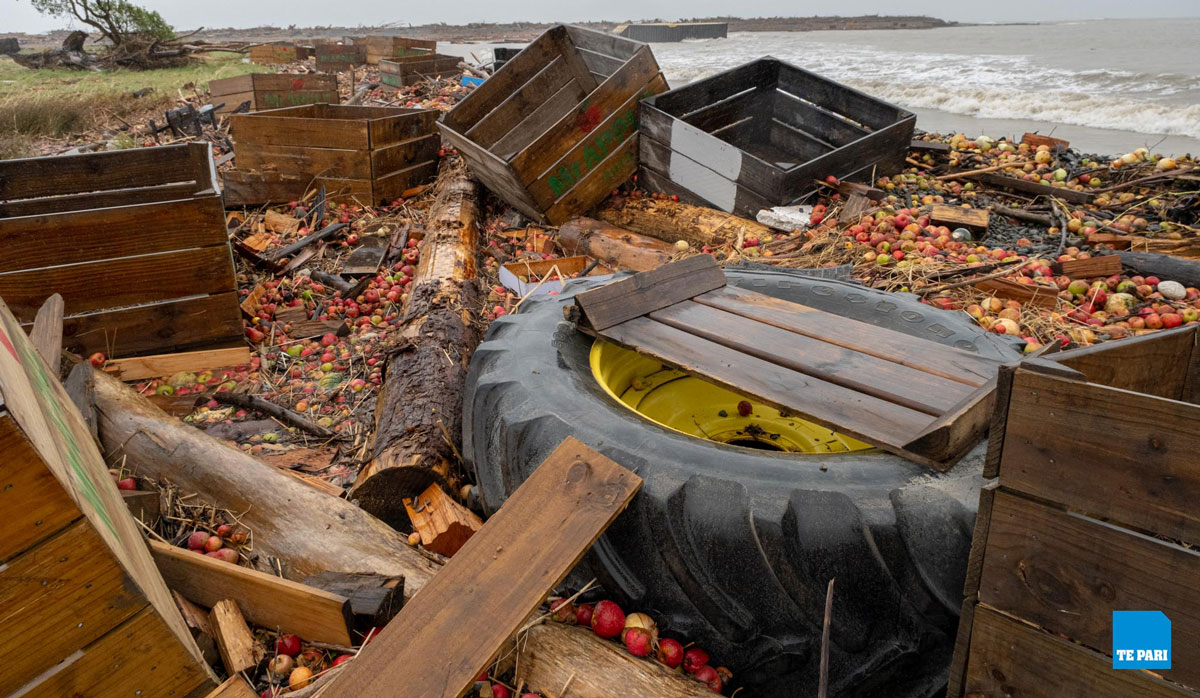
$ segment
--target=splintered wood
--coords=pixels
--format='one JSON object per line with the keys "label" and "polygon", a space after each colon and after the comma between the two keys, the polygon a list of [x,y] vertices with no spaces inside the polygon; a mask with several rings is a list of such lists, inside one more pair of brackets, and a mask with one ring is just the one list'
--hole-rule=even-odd
{"label": "splintered wood", "polygon": [[[490,520],[361,653],[331,684],[331,695],[371,698],[396,695],[397,687],[404,687],[404,694],[426,698],[456,698],[463,695],[523,621],[535,610],[628,503],[641,485],[641,478],[572,438],[566,439],[525,481]],[[479,623],[480,609],[486,609],[488,622]]]}
{"label": "splintered wood", "polygon": [[766,402],[938,470],[946,470],[980,439],[989,419],[997,362],[974,354],[752,292],[724,286],[724,276],[710,256],[700,255],[576,295],[579,329],[653,357],[669,365]]}

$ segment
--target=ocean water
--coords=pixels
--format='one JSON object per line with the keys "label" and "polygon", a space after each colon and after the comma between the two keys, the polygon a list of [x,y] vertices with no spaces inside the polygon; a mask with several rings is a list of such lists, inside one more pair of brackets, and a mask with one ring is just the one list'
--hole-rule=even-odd
{"label": "ocean water", "polygon": [[[1067,139],[1085,151],[1115,155],[1143,146],[1166,154],[1200,153],[1200,19],[1109,20],[1029,25],[989,25],[922,30],[733,33],[727,39],[651,44],[670,86],[677,87],[768,54],[838,81],[917,113],[917,128],[938,132],[960,131],[969,135],[1018,136],[1030,130]],[[487,53],[485,46],[461,46],[460,55]]]}

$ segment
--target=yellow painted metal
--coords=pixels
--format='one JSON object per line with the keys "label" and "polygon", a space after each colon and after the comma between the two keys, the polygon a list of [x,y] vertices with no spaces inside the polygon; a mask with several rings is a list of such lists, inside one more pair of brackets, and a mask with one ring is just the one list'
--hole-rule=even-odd
{"label": "yellow painted metal", "polygon": [[[597,340],[592,346],[589,358],[593,376],[612,397],[642,416],[662,426],[694,437],[745,447],[805,454],[825,454],[870,449],[869,445],[798,417],[782,415],[777,409],[719,386],[670,368],[651,358],[602,340]],[[737,408],[740,401],[748,401],[753,408],[749,416],[741,416]]]}

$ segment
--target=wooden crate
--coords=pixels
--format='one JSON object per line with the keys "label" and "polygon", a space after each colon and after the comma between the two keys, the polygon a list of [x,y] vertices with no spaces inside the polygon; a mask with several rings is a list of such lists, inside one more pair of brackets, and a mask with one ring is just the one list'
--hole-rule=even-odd
{"label": "wooden crate", "polygon": [[439,54],[424,54],[420,55],[380,60],[379,65],[381,87],[397,90],[403,87],[415,84],[425,79],[433,79],[439,76],[457,75],[462,72],[457,63],[463,60],[459,57]]}
{"label": "wooden crate", "polygon": [[321,102],[335,104],[340,102],[336,76],[321,73],[313,74],[280,74],[256,73],[211,81],[209,87],[213,103],[224,102],[218,113],[229,113],[245,102],[250,101],[250,111],[256,111],[303,105]]}
{"label": "wooden crate", "polygon": [[365,59],[367,64],[376,65],[382,60],[415,56],[432,55],[436,50],[437,44],[436,40],[424,40],[395,36],[374,35],[355,39],[355,43],[365,49]]}
{"label": "wooden crate", "polygon": [[664,91],[667,85],[648,45],[586,29],[559,25],[545,32],[464,99],[438,123],[444,134],[458,149],[475,175],[509,204],[534,219],[558,224],[591,208],[634,173],[637,164],[638,100]]}
{"label": "wooden crate", "polygon": [[[1197,403],[1197,327],[1187,327],[1115,343],[1107,353],[1099,347],[1053,355],[1054,361],[1028,361],[1002,370],[985,474],[999,479],[983,489],[967,573],[963,610],[948,696],[1197,696],[1200,685],[1200,609],[1195,600],[1200,583],[1200,512],[1195,505],[1200,493],[1200,407]],[[1172,668],[1146,671],[1113,670],[1112,612],[1116,610],[1158,610],[1171,621]]]}
{"label": "wooden crate", "polygon": [[249,54],[250,61],[255,64],[266,65],[285,64],[304,60],[312,55],[312,48],[288,44],[263,44],[250,47]]}
{"label": "wooden crate", "polygon": [[760,209],[789,204],[815,188],[815,182],[831,175],[844,179],[886,175],[901,171],[914,130],[916,115],[832,81],[773,58],[763,58],[646,100],[642,105],[640,156],[644,187],[677,195],[686,200],[753,218]]}
{"label": "wooden crate", "polygon": [[0,484],[0,649],[5,665],[0,674],[0,695],[52,698],[59,696],[181,696],[209,691],[216,683],[169,593],[83,419],[4,303],[0,301]]}
{"label": "wooden crate", "polygon": [[315,50],[315,58],[316,66],[319,71],[333,73],[346,71],[356,66],[366,64],[366,47],[361,45],[332,43],[317,46]]}
{"label": "wooden crate", "polygon": [[235,146],[237,169],[224,172],[226,205],[256,204],[299,199],[309,187],[324,185],[331,199],[355,200],[372,205],[397,199],[404,191],[435,177],[440,138],[434,130],[435,110],[381,107],[319,104],[233,115],[231,128]]}
{"label": "wooden crate", "polygon": [[65,300],[64,332],[67,348],[85,355],[98,350],[112,356],[166,353],[183,349],[240,345],[243,333],[234,268],[209,144],[197,143],[76,155],[0,161],[0,236],[5,250],[0,256],[0,294],[21,322],[31,323],[42,302],[57,291]]}

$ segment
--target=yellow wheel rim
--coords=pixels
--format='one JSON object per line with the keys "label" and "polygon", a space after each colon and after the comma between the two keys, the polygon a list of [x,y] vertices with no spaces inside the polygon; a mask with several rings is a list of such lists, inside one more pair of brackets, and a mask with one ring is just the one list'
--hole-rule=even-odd
{"label": "yellow wheel rim", "polygon": [[[776,409],[753,399],[663,365],[658,361],[603,340],[596,340],[590,351],[590,365],[595,379],[612,397],[641,416],[669,429],[694,437],[731,445],[756,449],[809,454],[836,453],[869,449],[869,445],[798,417],[783,415]],[[744,417],[738,414],[738,402],[745,400],[753,406],[751,414]]]}

